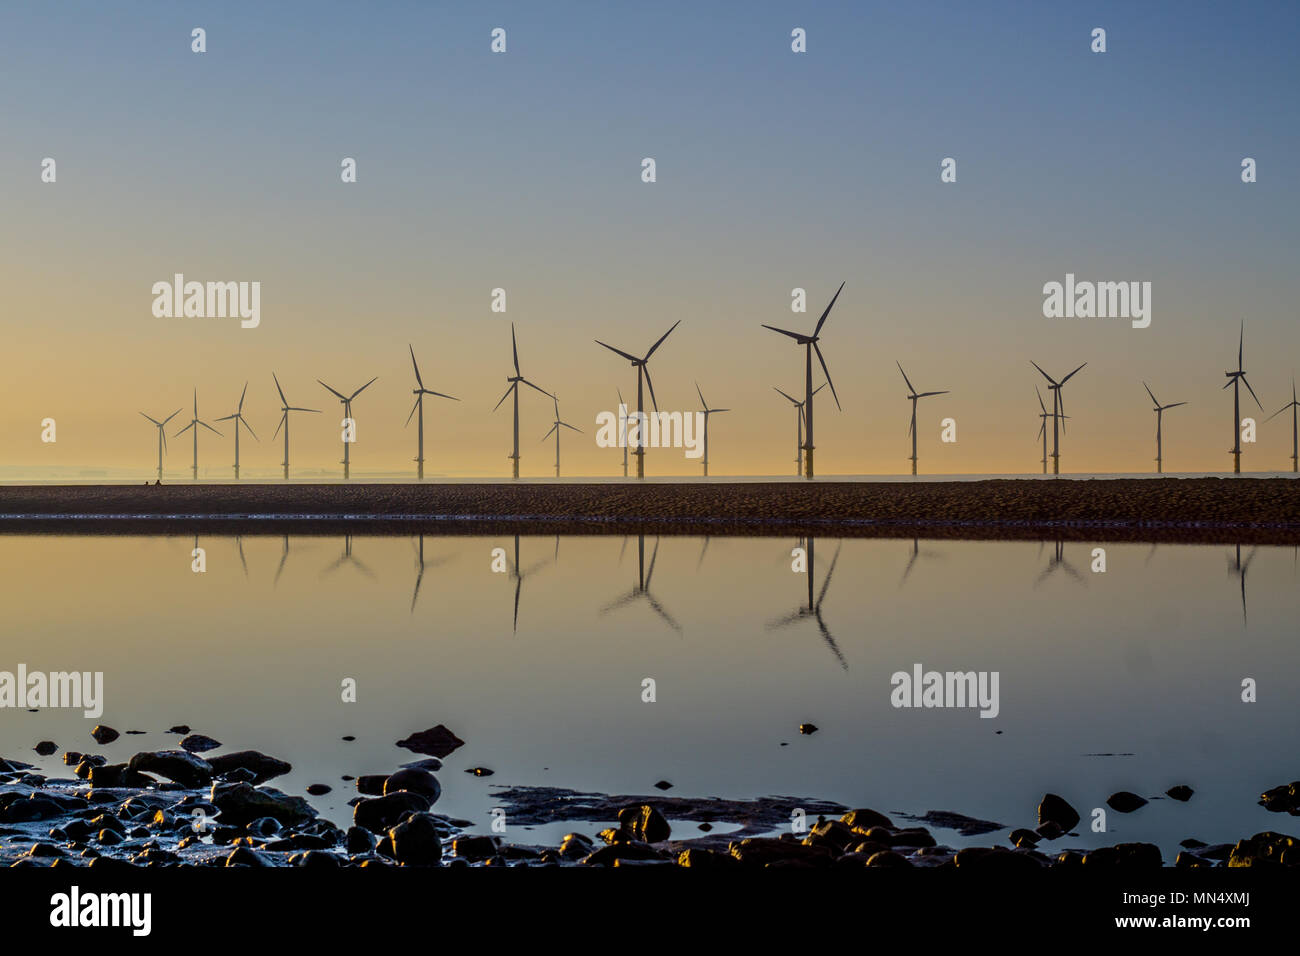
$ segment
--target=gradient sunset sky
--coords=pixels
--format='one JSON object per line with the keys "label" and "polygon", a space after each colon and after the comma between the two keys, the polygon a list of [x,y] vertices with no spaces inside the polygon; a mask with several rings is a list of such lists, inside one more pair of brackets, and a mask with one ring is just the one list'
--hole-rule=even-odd
{"label": "gradient sunset sky", "polygon": [[[293,402],[329,413],[294,420],[294,467],[337,468],[339,405],[315,380],[349,391],[380,376],[356,404],[355,474],[412,468],[410,342],[429,386],[463,401],[426,403],[428,474],[508,476],[510,403],[491,413],[510,371],[510,321],[517,325],[523,374],[559,395],[563,417],[586,432],[563,439],[566,475],[615,475],[621,454],[594,446],[595,414],[636,393],[633,370],[592,339],[641,353],[676,319],[683,322],[651,363],[661,409],[696,409],[695,380],[712,404],[734,409],[711,425],[712,474],[792,473],[794,413],[770,386],[802,393],[802,352],[759,324],[809,329],[841,280],[847,283],[822,340],[844,411],[818,396],[818,474],[900,473],[908,469],[908,405],[897,359],[919,389],[953,392],[921,403],[922,473],[1038,472],[1036,362],[1055,374],[1089,363],[1068,387],[1063,472],[1150,471],[1155,424],[1143,378],[1163,402],[1189,401],[1165,417],[1166,471],[1229,469],[1231,393],[1221,390],[1245,319],[1247,373],[1269,416],[1288,401],[1300,360],[1297,175],[1300,6],[1293,3],[910,3],[188,4],[8,4],[1,10],[0,281],[6,294],[1,466],[153,469],[155,433],[138,411],[160,417],[198,397],[203,419],[230,414],[247,379],[246,417],[263,441],[243,443],[245,472],[270,473],[281,460],[273,369]],[[190,279],[262,282],[261,327],[242,330],[234,319],[155,319],[151,286],[180,272]],[[1044,319],[1042,286],[1065,278],[1153,282],[1152,326],[1135,330],[1123,319]],[[522,396],[522,474],[552,474],[551,403],[533,392]],[[1290,469],[1290,415],[1264,425],[1243,469]],[[229,476],[230,434],[201,438],[200,464],[213,478]],[[651,450],[647,473],[695,475],[699,462]],[[171,443],[168,474],[188,474],[189,436]],[[958,443],[939,444],[939,419],[957,419]],[[790,313],[791,288],[808,290],[808,314]],[[357,159],[359,183],[340,183],[342,158]],[[492,28],[507,29],[508,53],[489,52]],[[58,420],[58,444],[40,443],[44,417]],[[957,159],[958,182],[939,182],[942,158]],[[790,52],[792,28],[807,29],[808,53]],[[1242,157],[1257,160],[1259,182],[1241,183]],[[656,158],[658,182],[641,183],[641,158]],[[1092,28],[1106,28],[1108,53],[1090,52]],[[42,158],[57,160],[58,183],[40,182]],[[508,313],[489,311],[494,287],[507,289]],[[207,30],[207,53],[191,53],[191,28]]]}

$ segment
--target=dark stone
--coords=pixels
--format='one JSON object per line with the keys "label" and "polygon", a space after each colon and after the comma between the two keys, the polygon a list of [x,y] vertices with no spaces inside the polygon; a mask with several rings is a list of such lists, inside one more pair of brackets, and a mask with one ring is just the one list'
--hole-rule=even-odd
{"label": "dark stone", "polygon": [[179,746],[184,750],[191,753],[203,753],[221,747],[221,743],[210,737],[200,734],[189,734],[181,740]]}
{"label": "dark stone", "polygon": [[1080,821],[1080,817],[1077,811],[1066,801],[1058,795],[1047,793],[1042,799],[1038,807],[1038,824],[1055,823],[1063,833],[1071,831]]}
{"label": "dark stone", "polygon": [[796,841],[761,837],[743,839],[730,845],[730,853],[742,863],[749,865],[765,866],[783,863],[796,862],[819,866],[829,866],[833,858],[831,852],[824,847],[807,846]]}
{"label": "dark stone", "polygon": [[1147,800],[1131,792],[1125,791],[1119,791],[1108,798],[1106,802],[1113,810],[1123,813],[1131,813],[1147,804]]}
{"label": "dark stone", "polygon": [[1156,845],[1145,843],[1124,843],[1109,847],[1104,847],[1084,853],[1083,861],[1084,865],[1095,865],[1137,867],[1142,868],[1149,867],[1158,868],[1163,865],[1162,853]]}
{"label": "dark stone", "polygon": [[413,734],[400,741],[395,745],[419,753],[442,759],[446,757],[465,743],[441,723],[435,727],[425,731]]}
{"label": "dark stone", "polygon": [[612,844],[599,848],[585,858],[581,862],[587,865],[596,865],[611,866],[622,860],[640,861],[649,860],[663,860],[668,858],[664,854],[647,844],[638,842],[625,842]]}
{"label": "dark stone", "polygon": [[671,834],[671,828],[665,817],[655,808],[647,804],[624,807],[618,814],[621,830],[637,840],[647,843],[655,843],[668,840]]}
{"label": "dark stone", "polygon": [[687,848],[680,852],[677,859],[678,865],[685,867],[708,868],[725,868],[739,866],[740,862],[737,858],[729,854],[703,848]]}
{"label": "dark stone", "polygon": [[801,723],[798,729],[800,734],[805,735],[811,735],[817,732],[819,729],[815,724],[809,723]]}
{"label": "dark stone", "polygon": [[1040,835],[1035,832],[1024,828],[1020,828],[1012,831],[1009,835],[1009,840],[1013,846],[1020,848],[1032,848],[1036,846],[1040,839]]}
{"label": "dark stone", "polygon": [[84,755],[78,752],[72,751],[66,751],[63,756],[63,763],[67,766],[75,766],[80,763]]}
{"label": "dark stone", "polygon": [[168,729],[167,733],[170,734],[187,735],[191,732],[191,728],[187,725],[181,724],[179,725],[175,725]]}
{"label": "dark stone", "polygon": [[410,768],[431,771],[441,770],[442,762],[436,758],[430,757],[424,759],[401,764],[401,768],[405,769]]}
{"label": "dark stone", "polygon": [[1043,865],[1038,858],[1023,852],[999,847],[969,847],[958,851],[953,861],[958,869],[975,869],[1006,872],[1031,871],[1041,869]]}
{"label": "dark stone", "polygon": [[225,858],[225,867],[239,866],[267,867],[272,864],[261,854],[245,846],[238,846]]}
{"label": "dark stone", "polygon": [[219,809],[221,825],[229,827],[242,827],[261,817],[272,817],[283,825],[290,826],[308,822],[315,817],[315,812],[305,798],[287,795],[273,788],[255,787],[246,782],[236,783],[213,783],[209,801]]}
{"label": "dark stone", "polygon": [[1166,791],[1166,795],[1173,799],[1181,802],[1185,802],[1189,800],[1194,792],[1191,788],[1185,785],[1179,785],[1173,787]]}
{"label": "dark stone", "polygon": [[389,794],[399,791],[407,791],[419,794],[427,799],[430,806],[436,802],[442,793],[439,781],[429,771],[412,768],[405,768],[397,771],[386,778],[383,785],[383,794]]}
{"label": "dark stone", "polygon": [[1034,831],[1041,840],[1054,840],[1060,838],[1064,833],[1060,825],[1052,821],[1049,821],[1038,826]]}
{"label": "dark stone", "polygon": [[315,796],[322,796],[330,793],[332,788],[327,785],[321,784],[311,784],[306,788],[306,792],[310,795]]}
{"label": "dark stone", "polygon": [[210,785],[213,777],[213,768],[208,762],[183,750],[171,750],[169,751],[147,752],[138,753],[130,759],[128,766],[131,770],[154,774],[176,782],[187,788],[194,789]]}
{"label": "dark stone", "polygon": [[487,835],[472,835],[457,837],[452,844],[452,852],[454,856],[474,862],[482,861],[498,854],[499,848],[497,841]]}
{"label": "dark stone", "polygon": [[377,798],[362,800],[354,807],[354,824],[375,833],[382,833],[386,832],[411,813],[428,811],[430,805],[428,799],[419,794],[409,791],[396,791]]}
{"label": "dark stone", "polygon": [[839,820],[825,820],[815,825],[803,841],[806,845],[815,846],[824,846],[837,853],[842,853],[850,846],[860,842],[860,835],[846,824]]}
{"label": "dark stone", "polygon": [[893,824],[889,817],[874,810],[868,809],[854,809],[843,815],[840,820],[853,829],[865,833],[873,827],[878,826],[893,829]]}
{"label": "dark stone", "polygon": [[440,864],[442,856],[442,846],[437,822],[432,815],[423,812],[411,813],[403,822],[389,830],[393,858],[404,865],[427,866]]}
{"label": "dark stone", "polygon": [[120,736],[119,732],[112,728],[104,725],[98,725],[92,729],[91,734],[92,738],[101,745],[105,745],[115,740]]}
{"label": "dark stone", "polygon": [[673,788],[673,784],[665,780],[660,780],[653,785],[657,790],[666,791]]}
{"label": "dark stone", "polygon": [[372,796],[383,796],[385,783],[390,775],[378,774],[359,775],[355,781],[357,791],[362,794]]}
{"label": "dark stone", "polygon": [[900,854],[891,850],[885,850],[874,854],[867,859],[866,866],[873,867],[910,868],[913,864]]}
{"label": "dark stone", "polygon": [[890,840],[890,845],[896,847],[932,847],[937,844],[934,838],[925,828],[911,828],[894,832]]}
{"label": "dark stone", "polygon": [[490,769],[482,767],[476,767],[472,768],[468,768],[465,772],[480,777],[492,776],[495,772]]}
{"label": "dark stone", "polygon": [[47,756],[53,753],[57,750],[57,745],[54,741],[45,740],[39,742],[33,749],[39,756]]}
{"label": "dark stone", "polygon": [[1282,785],[1270,789],[1262,793],[1259,803],[1271,812],[1286,812],[1292,815],[1300,815],[1300,781],[1295,781],[1288,785]]}
{"label": "dark stone", "polygon": [[292,771],[292,767],[289,763],[256,751],[249,750],[213,757],[208,761],[215,776],[228,779],[233,772],[240,770],[246,771],[254,775],[250,782],[257,784]]}

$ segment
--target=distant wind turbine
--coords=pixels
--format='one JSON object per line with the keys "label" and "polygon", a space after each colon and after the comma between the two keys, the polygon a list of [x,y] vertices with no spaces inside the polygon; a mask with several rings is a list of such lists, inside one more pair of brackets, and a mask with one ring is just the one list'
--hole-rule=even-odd
{"label": "distant wind turbine", "polygon": [[708,407],[697,382],[696,383],[697,392],[701,402],[704,419],[703,452],[703,476],[708,477],[709,459],[709,448],[708,437],[709,415],[731,411],[727,408],[720,408],[712,409]]}
{"label": "distant wind turbine", "polygon": [[[796,410],[796,416],[797,436],[795,461],[797,465],[796,475],[800,477],[803,473],[803,441],[804,403],[795,399],[790,395],[777,387],[771,387],[793,404]],[[814,394],[825,387],[825,382],[814,390]]]}
{"label": "distant wind turbine", "polygon": [[[274,372],[273,376],[282,404],[282,416],[272,437],[279,433],[282,426],[284,430],[284,452],[283,471],[285,480],[289,479],[289,412],[296,411],[319,413],[319,410],[299,407],[289,406],[286,397]],[[287,554],[287,538],[286,536],[285,549]]]}
{"label": "distant wind turbine", "polygon": [[1293,409],[1293,454],[1291,458],[1293,462],[1293,473],[1300,469],[1300,421],[1297,417],[1297,410],[1300,410],[1300,402],[1297,398],[1295,381],[1293,377],[1293,401],[1284,406],[1264,421],[1270,420],[1288,409]]}
{"label": "distant wind turbine", "polygon": [[1239,395],[1239,384],[1244,382],[1262,412],[1262,406],[1245,376],[1243,365],[1244,341],[1244,319],[1241,324],[1239,339],[1238,369],[1234,372],[1225,372],[1225,376],[1229,379],[1224,388],[1232,387],[1234,392],[1234,411],[1233,426],[1234,444],[1231,451],[1234,461],[1234,473],[1240,473],[1241,453],[1240,441],[1241,435],[1241,425]]}
{"label": "distant wind turbine", "polygon": [[219,421],[233,420],[233,425],[235,445],[234,475],[237,481],[240,475],[239,434],[241,424],[255,440],[260,442],[253,430],[242,416],[242,408],[246,394],[248,383],[246,382],[239,401],[236,413],[217,419]]}
{"label": "distant wind turbine", "polygon": [[797,345],[805,346],[806,354],[805,368],[806,394],[803,406],[803,419],[805,423],[804,464],[805,476],[810,479],[814,477],[814,434],[813,397],[815,393],[813,386],[812,358],[814,350],[833,393],[838,410],[841,407],[825,361],[818,344],[821,331],[831,310],[844,286],[844,281],[839,288],[818,321],[813,332],[810,336],[767,325],[763,327],[787,336],[793,338]]}
{"label": "distant wind turbine", "polygon": [[515,329],[512,322],[512,352],[515,374],[507,379],[510,384],[506,392],[494,407],[493,412],[509,397],[513,394],[513,452],[509,457],[513,460],[513,478],[518,479],[520,470],[519,437],[519,384],[525,384],[544,395],[554,398],[552,394],[523,377],[520,370]]}
{"label": "distant wind turbine", "polygon": [[[1043,443],[1042,472],[1045,476],[1047,473],[1047,464],[1048,458],[1046,424],[1046,419],[1054,417],[1053,413],[1047,411],[1039,390],[1036,385],[1035,390],[1040,406],[1040,429],[1037,438],[1041,438]],[[1063,419],[1067,419],[1069,416],[1059,416]]]}
{"label": "distant wind turbine", "polygon": [[197,480],[198,475],[197,452],[197,444],[198,426],[204,427],[221,437],[221,433],[212,426],[198,418],[197,407],[197,390],[194,394],[194,416],[190,423],[172,437],[178,437],[186,431],[193,429],[193,462],[192,469],[193,479]]}
{"label": "distant wind turbine", "polygon": [[1064,411],[1062,390],[1065,383],[1082,369],[1087,363],[1081,365],[1057,382],[1035,363],[1031,361],[1034,366],[1047,380],[1049,384],[1049,389],[1053,394],[1053,449],[1052,453],[1053,463],[1053,474],[1059,474],[1059,436],[1064,427],[1061,423]]}
{"label": "distant wind turbine", "polygon": [[422,481],[424,475],[424,435],[423,398],[426,394],[453,400],[459,400],[452,396],[430,390],[424,387],[418,366],[413,351],[413,347],[408,344],[412,360],[417,386],[413,391],[416,397],[415,402],[404,426],[409,425],[412,416],[418,412],[418,429],[417,478]]}
{"label": "distant wind turbine", "polygon": [[908,397],[912,404],[909,434],[912,440],[912,453],[910,458],[912,465],[912,474],[916,476],[918,463],[917,446],[917,403],[920,398],[948,394],[949,390],[917,393],[907,376],[900,363],[896,361],[909,392]]}
{"label": "distant wind turbine", "polygon": [[158,479],[160,482],[163,472],[163,456],[166,450],[165,425],[182,410],[178,409],[161,421],[159,421],[142,412],[139,413],[151,422],[158,430],[158,462],[157,473]]}
{"label": "distant wind turbine", "polygon": [[619,417],[620,441],[623,451],[623,477],[629,477],[629,457],[627,437],[627,418],[625,408],[625,402],[621,393],[621,389],[617,390],[619,402]]}
{"label": "distant wind turbine", "polygon": [[646,433],[647,429],[643,403],[643,384],[649,386],[653,406],[658,413],[657,401],[648,369],[648,361],[654,353],[679,324],[681,320],[677,320],[651,347],[643,357],[638,357],[600,341],[594,340],[600,345],[630,361],[631,365],[637,369],[637,392],[638,406],[636,416],[638,441],[636,450],[637,462],[637,478],[644,478],[644,464]]}
{"label": "distant wind turbine", "polygon": [[[338,398],[344,409],[344,422],[354,423],[351,404],[356,397],[378,378],[374,377],[347,397],[318,379],[319,383]],[[351,441],[344,439],[343,444],[344,457],[342,461],[344,468],[344,478],[348,479],[350,475],[350,447]]]}
{"label": "distant wind turbine", "polygon": [[556,448],[556,478],[560,477],[561,472],[560,463],[560,428],[567,428],[581,434],[581,430],[561,420],[558,408],[558,399],[553,395],[554,408],[556,416],[551,429],[543,436],[542,441],[545,441],[553,433],[555,434]]}
{"label": "distant wind turbine", "polygon": [[1144,387],[1153,401],[1154,409],[1157,415],[1157,454],[1156,459],[1157,473],[1162,473],[1162,419],[1163,411],[1186,404],[1188,402],[1180,402],[1162,406],[1158,401],[1147,384],[1143,382]]}

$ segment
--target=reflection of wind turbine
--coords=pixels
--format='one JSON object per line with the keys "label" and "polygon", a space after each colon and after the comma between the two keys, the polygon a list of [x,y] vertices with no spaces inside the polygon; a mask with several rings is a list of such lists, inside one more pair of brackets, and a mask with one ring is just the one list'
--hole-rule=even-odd
{"label": "reflection of wind turbine", "polygon": [[1241,545],[1237,543],[1235,551],[1235,561],[1230,556],[1228,560],[1228,569],[1229,573],[1239,577],[1243,617],[1243,626],[1247,623],[1246,577],[1249,567],[1255,556],[1257,548],[1252,548],[1243,564],[1241,554]]}
{"label": "reflection of wind turbine", "polygon": [[242,408],[246,394],[248,383],[246,382],[239,401],[236,412],[230,415],[217,419],[219,421],[233,420],[233,428],[235,440],[235,451],[234,474],[237,481],[240,476],[239,433],[241,424],[256,441],[260,441],[242,415]]}
{"label": "reflection of wind turbine", "polygon": [[282,417],[272,437],[279,433],[281,426],[284,430],[284,445],[285,455],[283,463],[284,479],[288,481],[289,475],[289,411],[298,411],[319,413],[319,410],[289,406],[279,382],[273,372],[273,376],[282,404]]}
{"label": "reflection of wind turbine", "polygon": [[808,602],[807,607],[801,607],[787,616],[769,622],[768,626],[770,630],[791,625],[809,618],[814,619],[823,638],[844,669],[848,670],[848,665],[833,636],[822,617],[822,607],[842,546],[842,541],[838,545],[820,591],[814,600],[815,556],[815,537],[809,536],[806,543],[807,567],[807,586]]}
{"label": "reflection of wind turbine", "polygon": [[1163,411],[1186,404],[1186,402],[1180,402],[1162,406],[1155,397],[1147,384],[1143,382],[1144,386],[1152,400],[1157,417],[1157,455],[1155,460],[1157,465],[1156,473],[1162,473],[1162,419]]}
{"label": "reflection of wind turbine", "polygon": [[944,556],[939,552],[928,550],[922,551],[919,547],[919,539],[913,538],[913,547],[899,583],[899,589],[901,590],[918,559],[922,557],[933,558],[941,558]]}
{"label": "reflection of wind turbine", "polygon": [[200,420],[197,413],[197,390],[194,394],[194,416],[190,423],[172,437],[178,437],[186,431],[193,429],[193,463],[192,467],[193,479],[197,480],[198,475],[197,452],[197,444],[198,426],[204,427],[221,437],[220,432],[207,423]]}
{"label": "reflection of wind turbine", "polygon": [[435,567],[445,563],[451,559],[450,555],[439,558],[427,565],[424,556],[424,534],[420,533],[418,537],[418,545],[416,557],[417,563],[417,575],[413,591],[410,612],[413,613],[419,594],[423,576],[427,566]]}
{"label": "reflection of wind turbine", "polygon": [[525,384],[548,397],[553,397],[550,393],[523,377],[520,369],[514,325],[512,324],[512,352],[515,375],[506,379],[510,384],[506,392],[494,407],[493,412],[509,397],[513,394],[513,453],[509,456],[513,462],[512,470],[514,479],[519,478],[519,465],[520,461],[519,446],[519,392],[518,387],[520,383]]}
{"label": "reflection of wind turbine", "polygon": [[1264,421],[1270,420],[1288,409],[1293,410],[1293,454],[1291,458],[1293,462],[1293,472],[1300,470],[1300,420],[1297,416],[1297,411],[1300,411],[1300,402],[1297,398],[1295,381],[1293,377],[1293,400]]}
{"label": "reflection of wind turbine", "polygon": [[417,478],[422,481],[424,475],[424,434],[423,399],[426,394],[453,400],[460,400],[448,395],[430,390],[424,387],[413,351],[413,347],[408,344],[412,360],[417,386],[413,391],[416,396],[415,402],[404,426],[409,424],[412,416],[418,412],[418,429]]}
{"label": "reflection of wind turbine", "polygon": [[912,465],[912,474],[916,476],[918,463],[917,448],[917,403],[920,398],[948,394],[948,390],[917,393],[907,376],[900,363],[896,361],[909,392],[908,397],[912,405],[910,423],[908,433],[912,440],[912,453],[910,458]]}
{"label": "reflection of wind turbine", "polygon": [[638,534],[638,581],[636,586],[622,597],[606,605],[599,613],[603,616],[611,611],[629,604],[640,598],[644,598],[652,609],[672,628],[680,633],[683,628],[664,608],[651,592],[650,587],[659,548],[659,539],[656,537],[648,571],[645,564],[645,534]]}
{"label": "reflection of wind turbine", "polygon": [[352,555],[352,537],[349,533],[345,538],[343,554],[332,564],[322,571],[322,575],[335,571],[341,566],[346,563],[354,565],[368,577],[373,578],[375,577],[368,567]]}
{"label": "reflection of wind turbine", "polygon": [[182,409],[178,409],[161,421],[159,421],[142,412],[139,413],[156,426],[158,430],[158,465],[157,472],[159,482],[163,473],[163,455],[166,450],[165,425]]}
{"label": "reflection of wind turbine", "polygon": [[1239,393],[1239,384],[1244,382],[1262,412],[1262,406],[1245,376],[1243,365],[1244,341],[1244,319],[1240,325],[1239,344],[1238,369],[1234,372],[1225,372],[1225,376],[1229,379],[1224,388],[1232,387],[1234,392],[1234,414],[1233,423],[1234,445],[1230,450],[1234,459],[1234,473],[1240,473],[1241,446],[1240,448],[1241,428]]}
{"label": "reflection of wind turbine", "polygon": [[638,441],[636,450],[637,460],[637,478],[644,478],[644,463],[647,423],[643,403],[643,385],[648,385],[656,414],[659,410],[648,368],[649,359],[682,320],[679,320],[655,342],[643,357],[638,357],[609,345],[599,340],[594,340],[600,345],[628,360],[637,371],[637,392],[638,406],[636,416]]}
{"label": "reflection of wind turbine", "polygon": [[1088,363],[1081,365],[1058,382],[1050,376],[1040,367],[1035,363],[1031,361],[1034,366],[1047,380],[1049,384],[1049,390],[1053,395],[1053,449],[1052,453],[1053,463],[1053,474],[1059,474],[1059,435],[1064,429],[1062,422],[1064,410],[1062,390],[1065,383]]}
{"label": "reflection of wind turbine", "polygon": [[838,409],[840,404],[825,361],[818,344],[822,328],[844,285],[843,281],[839,288],[818,321],[814,330],[809,336],[767,325],[763,327],[795,339],[796,344],[805,346],[806,352],[805,371],[806,393],[803,405],[805,428],[804,456],[806,477],[810,479],[814,477],[813,453],[814,449],[813,412],[813,397],[815,393],[813,387],[812,356],[815,351],[833,395]]}
{"label": "reflection of wind turbine", "polygon": [[343,443],[343,449],[344,457],[342,461],[345,479],[350,478],[350,445],[356,439],[353,430],[355,426],[351,406],[352,401],[378,378],[374,377],[347,397],[318,379],[319,383],[338,398],[344,409],[344,419],[345,439]]}
{"label": "reflection of wind turbine", "polygon": [[[514,534],[514,560],[511,566],[511,573],[515,580],[514,609],[512,631],[517,633],[517,624],[518,620],[522,580],[544,567],[554,559],[545,557],[526,570],[522,570],[519,561],[520,535]],[[558,556],[558,538],[557,536],[556,549],[556,556]]]}
{"label": "reflection of wind turbine", "polygon": [[[1063,569],[1066,573],[1080,584],[1086,587],[1086,582],[1083,578],[1064,556],[1063,549],[1063,542],[1059,540],[1055,542],[1054,553],[1047,566],[1035,581],[1034,587],[1036,588],[1058,568]],[[1040,541],[1040,553],[1042,543]]]}
{"label": "reflection of wind turbine", "polygon": [[697,393],[700,399],[704,416],[703,441],[703,476],[708,477],[709,457],[708,430],[710,414],[727,412],[731,409],[721,408],[712,409],[708,407],[697,382],[696,383]]}
{"label": "reflection of wind turbine", "polygon": [[[804,412],[804,402],[798,401],[790,395],[777,387],[771,387],[793,404],[796,410],[796,421],[797,431],[796,454],[795,460],[797,465],[796,476],[803,475],[803,434]],[[825,387],[825,382],[814,390],[814,395]]]}
{"label": "reflection of wind turbine", "polygon": [[544,435],[542,441],[545,441],[553,432],[556,437],[556,478],[560,477],[561,472],[560,461],[560,428],[567,428],[581,434],[581,430],[561,420],[558,408],[558,398],[552,395],[554,403],[555,415],[556,416],[551,429]]}

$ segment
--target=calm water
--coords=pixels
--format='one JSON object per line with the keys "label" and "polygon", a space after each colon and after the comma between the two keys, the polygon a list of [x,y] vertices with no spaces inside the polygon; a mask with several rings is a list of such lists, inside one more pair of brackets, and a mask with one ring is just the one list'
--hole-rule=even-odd
{"label": "calm water", "polygon": [[[444,722],[468,743],[445,762],[440,811],[488,824],[494,785],[548,785],[616,793],[650,793],[661,778],[680,796],[804,795],[893,812],[955,811],[1015,826],[1032,826],[1041,793],[1058,792],[1085,814],[1121,788],[1152,798],[1178,783],[1196,789],[1190,804],[1158,799],[1131,816],[1109,813],[1110,832],[1050,846],[1154,840],[1171,861],[1181,838],[1226,842],[1267,829],[1296,831],[1294,822],[1255,805],[1261,790],[1294,779],[1300,652],[1296,629],[1300,576],[1294,549],[1178,546],[1064,544],[1034,543],[816,539],[810,576],[792,571],[793,538],[523,537],[495,537],[423,538],[400,537],[200,537],[208,571],[191,572],[192,537],[2,536],[0,540],[6,623],[0,669],[104,671],[107,725],[149,732],[97,747],[80,712],[0,710],[0,752],[66,776],[58,757],[39,759],[30,749],[42,738],[121,761],[137,750],[175,746],[165,728],[183,722],[235,749],[255,748],[292,761],[295,770],[274,785],[299,794],[312,782],[336,787],[314,803],[339,823],[348,819],[351,790],[339,775],[387,772],[417,756],[392,745],[407,734]],[[974,709],[897,709],[890,705],[892,673],[924,669],[999,671],[999,717],[982,720]],[[1241,703],[1241,680],[1258,680],[1258,703]],[[1090,571],[1096,545],[1106,547],[1106,573]],[[345,677],[358,683],[357,703],[340,700]],[[657,702],[641,701],[645,678],[656,681]],[[493,572],[494,548],[505,549],[507,571]],[[935,830],[940,842],[968,843],[951,831]],[[496,771],[489,779],[462,772],[476,765]],[[797,733],[802,721],[821,728],[811,737]]]}

